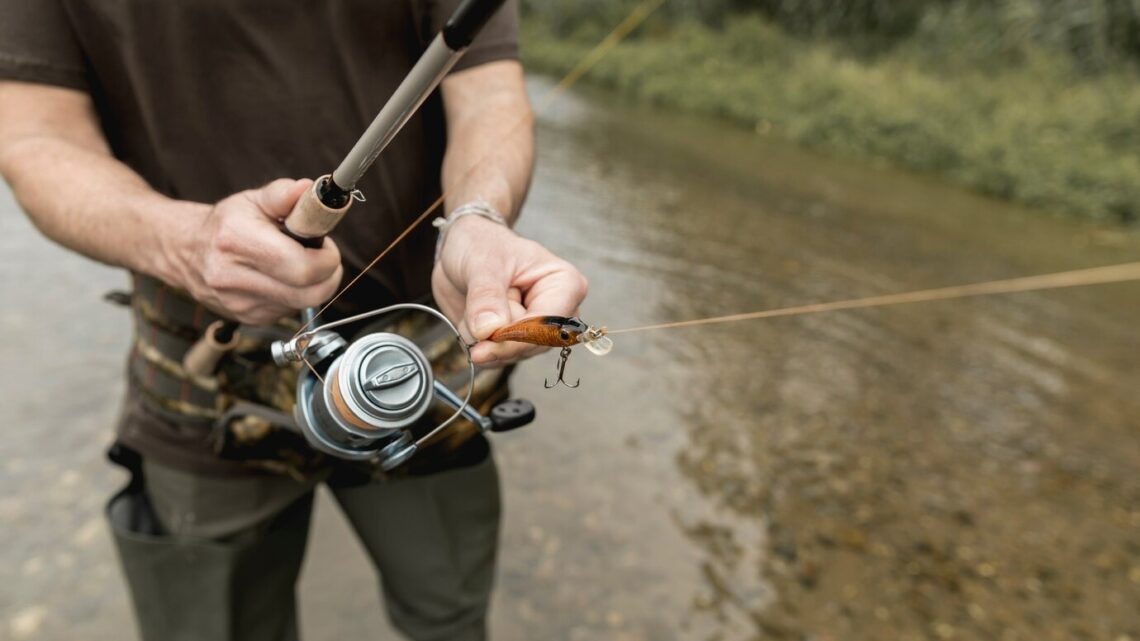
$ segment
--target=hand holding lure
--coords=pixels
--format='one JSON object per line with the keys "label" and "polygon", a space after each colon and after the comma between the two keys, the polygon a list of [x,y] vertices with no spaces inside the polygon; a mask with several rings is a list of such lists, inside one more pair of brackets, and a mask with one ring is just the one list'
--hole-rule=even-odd
{"label": "hand holding lure", "polygon": [[571,385],[564,381],[564,370],[573,345],[582,344],[593,353],[600,356],[607,354],[612,350],[613,342],[606,334],[606,327],[594,328],[589,326],[578,317],[548,316],[537,316],[520,320],[497,330],[487,339],[493,342],[503,342],[512,341],[536,345],[561,348],[557,364],[558,378],[554,384],[544,381],[545,387],[549,389],[560,383],[574,389],[579,386],[580,380]]}

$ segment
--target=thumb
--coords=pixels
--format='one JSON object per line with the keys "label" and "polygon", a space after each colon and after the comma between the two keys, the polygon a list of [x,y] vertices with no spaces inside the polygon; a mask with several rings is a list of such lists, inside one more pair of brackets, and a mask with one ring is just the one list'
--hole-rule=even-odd
{"label": "thumb", "polygon": [[508,295],[508,284],[505,279],[497,280],[492,276],[480,274],[468,282],[464,318],[465,322],[473,337],[479,340],[485,339],[492,333],[510,320],[510,311]]}
{"label": "thumb", "polygon": [[257,190],[255,199],[260,209],[268,216],[275,219],[282,219],[289,215],[300,197],[312,184],[311,180],[278,179]]}

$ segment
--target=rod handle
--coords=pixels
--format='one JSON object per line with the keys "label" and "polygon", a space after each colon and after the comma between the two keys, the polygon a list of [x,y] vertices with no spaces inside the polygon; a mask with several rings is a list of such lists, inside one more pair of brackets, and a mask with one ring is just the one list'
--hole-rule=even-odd
{"label": "rod handle", "polygon": [[448,20],[443,29],[442,33],[447,46],[453,51],[458,51],[469,46],[479,32],[492,16],[503,4],[505,0],[464,0]]}
{"label": "rod handle", "polygon": [[330,207],[322,201],[320,192],[331,179],[331,175],[324,175],[316,180],[311,188],[302,194],[283,224],[283,231],[306,247],[314,248],[320,247],[324,237],[331,232],[351,207],[352,197],[345,198],[342,207]]}

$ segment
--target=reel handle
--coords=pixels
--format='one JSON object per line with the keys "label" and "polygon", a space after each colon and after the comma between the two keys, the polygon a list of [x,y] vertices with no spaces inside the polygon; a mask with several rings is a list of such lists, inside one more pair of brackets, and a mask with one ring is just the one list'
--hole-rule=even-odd
{"label": "reel handle", "polygon": [[524,399],[509,399],[494,406],[489,413],[491,424],[490,431],[495,432],[505,432],[514,430],[529,424],[535,419],[536,415],[535,407],[531,402]]}
{"label": "reel handle", "polygon": [[480,414],[476,408],[464,402],[450,389],[438,380],[434,380],[434,391],[435,397],[458,411],[467,419],[476,425],[481,431],[504,432],[513,430],[531,423],[536,415],[535,407],[529,401],[521,399],[510,399],[500,402],[491,409],[487,417]]}

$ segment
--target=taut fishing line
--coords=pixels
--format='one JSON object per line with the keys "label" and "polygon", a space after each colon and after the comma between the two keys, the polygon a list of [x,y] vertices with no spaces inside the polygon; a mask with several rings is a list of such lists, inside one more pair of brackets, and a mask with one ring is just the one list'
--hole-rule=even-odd
{"label": "taut fishing line", "polygon": [[[911,303],[958,299],[988,295],[1019,293],[1140,280],[1140,261],[1095,268],[1067,271],[1048,274],[837,301],[803,305],[699,319],[671,322],[605,331],[607,335],[612,335],[781,317],[789,317],[828,312],[881,307]],[[506,138],[515,135],[577,82],[663,4],[665,0],[647,0],[638,5],[601,41],[592,49],[553,87],[536,100],[532,115],[519,120],[507,130]],[[362,270],[333,296],[316,314],[297,331],[295,337],[306,331],[321,314],[326,311],[440,206],[445,202],[449,192],[444,191]],[[468,177],[492,156],[491,152],[483,156],[464,172],[462,178]]]}
{"label": "taut fishing line", "polygon": [[753,312],[683,321],[672,322],[606,331],[610,335],[677,328],[779,317],[788,317],[835,311],[871,308],[910,303],[957,299],[976,296],[1017,293],[1140,280],[1140,262],[1122,264],[971,284],[822,303],[818,303]]}
{"label": "taut fishing line", "polygon": [[[545,109],[572,86],[658,8],[663,4],[665,0],[646,0],[635,7],[626,18],[576,64],[574,68],[538,100],[531,116],[522,118],[507,130],[506,137],[513,137],[525,125],[530,124],[535,116]],[[317,313],[296,332],[294,338],[306,331],[321,314],[327,310],[415,229],[427,219],[435,209],[442,205],[449,193],[445,190],[406,228],[358,274],[319,309]],[[463,173],[461,178],[466,178],[492,156],[493,152],[484,155]]]}

